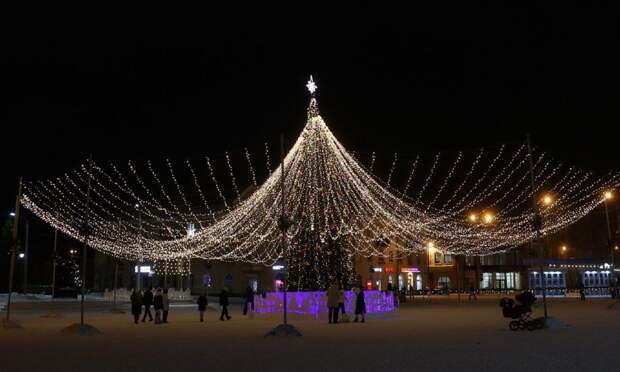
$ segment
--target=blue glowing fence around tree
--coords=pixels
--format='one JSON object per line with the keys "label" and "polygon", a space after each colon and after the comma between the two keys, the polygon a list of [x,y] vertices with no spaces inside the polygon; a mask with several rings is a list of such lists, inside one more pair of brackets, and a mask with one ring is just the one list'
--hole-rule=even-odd
{"label": "blue glowing fence around tree", "polygon": [[[289,292],[287,295],[287,309],[290,314],[306,315],[317,318],[321,315],[328,312],[327,299],[327,295],[325,291],[319,291],[315,292]],[[364,291],[365,305],[367,314],[389,312],[395,310],[394,297],[392,292],[372,291]],[[255,298],[255,312],[258,314],[265,314],[281,312],[283,304],[283,292],[268,292],[263,296],[258,294]],[[350,314],[354,313],[356,302],[356,294],[352,291],[345,291],[345,311]]]}

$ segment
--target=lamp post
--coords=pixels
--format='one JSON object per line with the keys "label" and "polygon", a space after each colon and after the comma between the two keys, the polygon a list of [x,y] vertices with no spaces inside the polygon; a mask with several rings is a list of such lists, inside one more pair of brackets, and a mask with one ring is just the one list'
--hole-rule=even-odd
{"label": "lamp post", "polygon": [[615,274],[614,245],[612,236],[610,219],[609,214],[609,209],[608,204],[613,198],[613,192],[610,190],[606,190],[603,194],[605,210],[606,222],[608,238],[608,247],[610,251],[610,261],[611,273],[609,277],[610,283],[613,287],[613,293],[611,293],[611,298],[616,298],[617,291],[616,286]]}
{"label": "lamp post", "polygon": [[18,328],[21,326],[10,319],[11,309],[11,301],[12,295],[16,253],[18,246],[18,233],[20,210],[20,202],[22,190],[22,177],[19,177],[18,188],[15,204],[15,211],[10,214],[14,219],[12,232],[11,252],[8,285],[8,292],[6,310],[6,315],[3,326],[6,328]]}
{"label": "lamp post", "polygon": [[25,238],[23,264],[23,292],[26,296],[28,289],[28,270],[29,248],[29,222],[26,218],[25,225]]}
{"label": "lamp post", "polygon": [[80,319],[80,327],[84,328],[84,306],[86,287],[87,251],[90,234],[90,213],[91,185],[93,164],[92,155],[88,159],[88,173],[85,206],[85,217],[83,227],[83,240],[81,282]]}
{"label": "lamp post", "polygon": [[51,293],[51,297],[53,301],[55,294],[56,278],[57,256],[57,247],[58,229],[54,229],[53,247],[52,268],[52,274]]}
{"label": "lamp post", "polygon": [[[142,244],[141,246],[142,238],[142,209],[140,203],[136,203],[135,206],[138,212],[138,245],[139,245],[138,249],[140,253],[140,257],[142,254]],[[136,280],[135,288],[136,286],[136,291],[140,291],[142,286],[141,285],[141,277],[140,268],[142,261],[140,258],[136,265],[136,275],[135,282]]]}
{"label": "lamp post", "polygon": [[[480,215],[475,212],[470,213],[467,218],[470,223],[476,225],[480,224],[490,226],[495,222],[496,218],[495,214],[491,211],[486,211]],[[476,261],[476,270],[475,272],[476,276],[475,280],[476,284],[476,290],[480,291],[480,256],[477,256]]]}
{"label": "lamp post", "polygon": [[[535,181],[531,142],[530,136],[528,133],[526,138],[529,163],[530,188],[532,199],[532,205],[533,217],[532,226],[535,234],[530,241],[530,246],[533,251],[534,247],[534,243],[536,240],[540,245],[539,251],[540,261],[540,273],[542,294],[543,300],[544,317],[546,321],[547,317],[548,317],[546,295],[546,286],[543,268],[543,247],[540,243],[542,224],[542,216],[539,209],[535,193]],[[553,201],[551,195],[545,195],[542,200],[544,205],[551,205]]]}
{"label": "lamp post", "polygon": [[431,294],[432,290],[431,283],[431,275],[430,271],[431,255],[431,250],[434,250],[435,246],[433,242],[432,241],[427,243],[427,250],[426,248],[427,256],[427,287],[428,289],[427,296],[429,303],[431,300]]}
{"label": "lamp post", "polygon": [[[285,174],[285,166],[284,162],[285,158],[284,147],[284,135],[281,133],[280,140],[281,163],[280,167],[281,207],[281,213],[279,222],[279,226],[281,233],[281,239],[284,268],[283,277],[283,323],[266,334],[273,336],[288,336],[288,335],[303,336],[294,326],[288,324],[287,309],[287,275],[289,266],[288,257],[288,239],[286,233],[291,224],[291,221],[286,213]],[[311,91],[312,95],[315,91]]]}

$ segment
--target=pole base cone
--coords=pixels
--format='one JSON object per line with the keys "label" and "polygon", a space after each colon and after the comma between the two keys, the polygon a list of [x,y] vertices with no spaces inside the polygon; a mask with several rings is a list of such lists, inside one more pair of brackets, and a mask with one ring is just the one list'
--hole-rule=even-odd
{"label": "pole base cone", "polygon": [[98,330],[98,329],[91,325],[87,324],[74,323],[62,329],[61,333],[69,335],[90,336],[101,334],[102,332]]}
{"label": "pole base cone", "polygon": [[295,327],[289,324],[280,324],[266,334],[265,337],[270,336],[294,336],[301,337],[302,335]]}
{"label": "pole base cone", "polygon": [[2,328],[7,329],[21,329],[23,328],[19,322],[14,320],[9,320],[3,319],[2,322]]}

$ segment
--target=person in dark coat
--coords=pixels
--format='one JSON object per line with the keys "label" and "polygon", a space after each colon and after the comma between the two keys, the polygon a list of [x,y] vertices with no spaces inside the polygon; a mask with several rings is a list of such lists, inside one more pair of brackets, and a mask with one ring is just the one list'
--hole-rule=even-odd
{"label": "person in dark coat", "polygon": [[142,308],[143,302],[142,296],[140,292],[134,289],[130,297],[131,303],[132,313],[134,317],[134,324],[138,324],[140,316],[142,312]]}
{"label": "person in dark coat", "polygon": [[228,292],[226,288],[223,288],[221,293],[219,297],[219,303],[221,307],[221,311],[220,320],[223,321],[225,316],[227,320],[228,320],[232,319],[231,318],[228,313],[228,307],[229,303]]}
{"label": "person in dark coat", "polygon": [[198,297],[197,302],[198,308],[200,315],[200,322],[204,322],[204,314],[206,310],[208,302],[206,292],[205,292]]}
{"label": "person in dark coat", "polygon": [[585,293],[585,289],[584,285],[582,281],[579,281],[578,286],[580,298],[580,301],[586,301]]}
{"label": "person in dark coat", "polygon": [[254,297],[255,293],[250,285],[248,285],[246,289],[244,306],[243,309],[243,315],[247,315],[248,305],[249,303],[251,306],[251,310],[254,311]]}
{"label": "person in dark coat", "polygon": [[476,291],[473,285],[470,285],[469,292],[469,296],[468,298],[470,302],[472,299],[477,300],[477,296]]}
{"label": "person in dark coat", "polygon": [[363,289],[362,287],[356,289],[356,298],[355,317],[354,322],[358,322],[358,316],[362,315],[361,316],[361,322],[364,323],[365,321],[365,317],[366,309],[364,296]]}
{"label": "person in dark coat", "polygon": [[155,312],[155,324],[159,324],[163,321],[162,320],[163,302],[162,291],[159,287],[156,291],[154,298],[153,304]]}
{"label": "person in dark coat", "polygon": [[153,295],[150,288],[147,288],[143,295],[144,315],[142,319],[142,322],[146,322],[145,321],[148,314],[149,320],[150,321],[154,320],[153,319],[150,309],[151,306],[153,302]]}
{"label": "person in dark coat", "polygon": [[338,302],[339,292],[338,287],[334,282],[328,287],[327,294],[328,316],[328,324],[334,324],[338,323]]}

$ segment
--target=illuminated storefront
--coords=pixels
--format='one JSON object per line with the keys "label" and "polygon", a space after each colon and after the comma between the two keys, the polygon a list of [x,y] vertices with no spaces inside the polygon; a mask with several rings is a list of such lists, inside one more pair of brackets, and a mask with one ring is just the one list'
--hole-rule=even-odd
{"label": "illuminated storefront", "polygon": [[521,283],[521,276],[520,272],[516,272],[485,272],[481,273],[480,289],[487,290],[493,289],[494,290],[518,290],[522,288]]}

